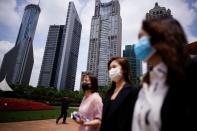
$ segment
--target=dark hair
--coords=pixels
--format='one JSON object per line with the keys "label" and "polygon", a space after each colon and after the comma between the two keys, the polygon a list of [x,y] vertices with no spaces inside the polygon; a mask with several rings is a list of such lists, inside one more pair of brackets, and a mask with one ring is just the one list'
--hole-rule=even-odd
{"label": "dark hair", "polygon": [[110,63],[111,65],[112,61],[116,61],[122,68],[124,79],[127,83],[131,83],[131,76],[130,67],[127,59],[122,57],[112,57],[108,63],[108,70],[110,70]]}
{"label": "dark hair", "polygon": [[[187,39],[183,30],[183,29],[180,24],[176,19],[172,18],[165,18],[161,19],[158,19],[144,20],[142,24],[142,29],[148,33],[150,37],[150,41],[152,45],[153,45],[157,52],[156,52],[161,58],[168,68],[167,78],[166,83],[170,85],[177,80],[181,80],[183,76],[185,64],[189,57],[189,56],[186,50]],[[149,74],[147,74],[144,79],[146,81]]]}
{"label": "dark hair", "polygon": [[90,73],[86,73],[83,77],[83,80],[86,76],[90,78],[91,84],[92,86],[91,91],[92,93],[97,92],[98,92],[98,83],[97,78]]}

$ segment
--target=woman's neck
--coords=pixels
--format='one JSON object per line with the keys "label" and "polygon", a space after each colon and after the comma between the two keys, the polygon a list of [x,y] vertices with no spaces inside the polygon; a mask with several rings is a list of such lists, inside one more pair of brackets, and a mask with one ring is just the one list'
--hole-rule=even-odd
{"label": "woman's neck", "polygon": [[153,55],[148,61],[148,63],[152,65],[153,67],[157,65],[162,62],[161,58],[157,55]]}
{"label": "woman's neck", "polygon": [[86,90],[84,94],[85,97],[87,97],[93,93],[89,90]]}
{"label": "woman's neck", "polygon": [[111,100],[117,99],[116,98],[117,96],[121,90],[124,86],[125,82],[126,83],[124,79],[122,79],[116,83],[116,87],[114,91],[112,97],[111,95]]}
{"label": "woman's neck", "polygon": [[122,79],[116,83],[116,89],[114,90],[117,90],[123,88],[124,84],[126,83],[124,79]]}

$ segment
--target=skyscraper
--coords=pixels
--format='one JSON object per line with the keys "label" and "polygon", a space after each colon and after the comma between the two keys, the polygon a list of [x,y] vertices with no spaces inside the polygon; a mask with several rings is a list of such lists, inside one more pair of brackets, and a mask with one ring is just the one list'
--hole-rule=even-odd
{"label": "skyscraper", "polygon": [[64,25],[51,25],[49,28],[49,30],[46,45],[44,54],[41,69],[38,84],[38,86],[51,87],[55,87],[55,79],[57,67],[59,55],[60,49],[60,45],[62,40]]}
{"label": "skyscraper", "polygon": [[153,9],[149,10],[149,13],[146,14],[146,19],[159,18],[172,17],[171,12],[171,11],[169,8],[167,11],[165,7],[160,7],[156,1],[155,6]]}
{"label": "skyscraper", "polygon": [[29,84],[29,82],[31,74],[34,61],[33,54],[33,40],[37,24],[40,12],[41,11],[39,6],[31,4],[26,6],[20,27],[15,46],[9,51],[5,54],[3,59],[0,71],[0,82],[5,76],[8,83],[9,84]]}
{"label": "skyscraper", "polygon": [[62,89],[66,89],[73,90],[74,88],[76,73],[78,57],[80,41],[81,35],[82,25],[78,15],[77,11],[75,7],[74,2],[69,2],[69,5],[67,13],[66,23],[63,30],[63,34],[61,43],[60,48],[59,56],[58,60],[58,64],[56,72],[55,84],[58,90]]}
{"label": "skyscraper", "polygon": [[103,86],[107,85],[110,81],[108,75],[108,73],[107,64],[111,57],[116,56],[121,56],[121,52],[122,32],[122,20],[120,14],[120,5],[118,0],[113,0],[109,2],[105,3],[101,3],[100,0],[96,0],[95,3],[95,12],[91,22],[91,28],[89,46],[88,58],[87,67],[87,71],[90,72],[98,78],[98,82],[99,86]]}
{"label": "skyscraper", "polygon": [[132,84],[136,85],[137,87],[139,84],[139,79],[142,74],[142,62],[136,58],[136,56],[134,52],[134,45],[127,45],[126,44],[125,49],[123,52],[123,57],[127,58],[130,66],[131,76],[132,80]]}

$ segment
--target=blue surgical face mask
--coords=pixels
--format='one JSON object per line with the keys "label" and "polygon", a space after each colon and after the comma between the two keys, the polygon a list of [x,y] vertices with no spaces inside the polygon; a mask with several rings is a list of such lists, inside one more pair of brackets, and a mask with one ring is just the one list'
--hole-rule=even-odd
{"label": "blue surgical face mask", "polygon": [[137,59],[144,61],[147,61],[156,51],[155,49],[151,44],[148,36],[142,36],[144,37],[140,38],[140,40],[136,43],[134,47],[134,51],[136,55]]}

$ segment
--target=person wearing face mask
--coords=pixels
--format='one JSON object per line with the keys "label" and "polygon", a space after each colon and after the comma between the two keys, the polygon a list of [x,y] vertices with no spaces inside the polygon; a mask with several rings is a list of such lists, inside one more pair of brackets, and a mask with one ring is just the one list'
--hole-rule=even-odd
{"label": "person wearing face mask", "polygon": [[197,100],[195,92],[197,77],[197,62],[191,59],[188,54],[186,48],[187,40],[183,30],[181,26],[178,21],[173,18],[167,18],[163,19],[144,20],[142,24],[142,28],[139,35],[139,41],[135,44],[134,49],[137,58],[144,61],[153,66],[152,70],[148,71],[144,77],[142,81],[142,87],[140,90],[135,106],[132,123],[132,131],[186,131],[197,130],[195,125],[196,113],[196,100]]}
{"label": "person wearing face mask", "polygon": [[131,79],[129,63],[128,63],[127,59],[120,57],[113,57],[108,63],[109,76],[112,82],[112,85],[110,89],[107,93],[105,97],[104,102],[103,112],[101,126],[100,131],[128,131],[132,130],[130,125],[132,116],[132,112],[137,95],[138,89],[132,86],[131,83]]}
{"label": "person wearing face mask", "polygon": [[[78,117],[74,117],[74,119],[79,125],[79,131],[99,131],[100,125],[101,124],[102,110],[103,106],[102,99],[98,93],[98,87],[97,78],[90,74],[86,74],[83,78],[82,88],[84,92],[84,96],[78,110],[77,116]],[[76,116],[76,114],[74,115]]]}

